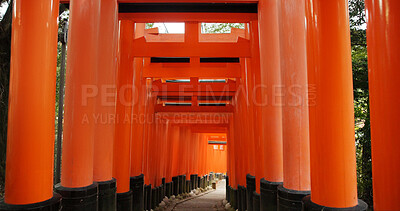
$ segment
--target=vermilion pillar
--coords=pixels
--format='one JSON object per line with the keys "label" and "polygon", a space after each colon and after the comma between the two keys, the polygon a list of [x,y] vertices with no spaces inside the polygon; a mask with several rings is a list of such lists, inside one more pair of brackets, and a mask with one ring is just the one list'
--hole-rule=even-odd
{"label": "vermilion pillar", "polygon": [[[249,163],[248,154],[250,154],[248,150],[250,148],[245,147],[245,142],[248,141],[250,146],[253,140],[252,138],[252,132],[247,130],[249,125],[253,119],[249,112],[250,108],[248,107],[247,100],[247,87],[244,87],[245,82],[241,82],[244,84],[241,84],[244,88],[237,98],[238,104],[236,105],[235,114],[236,118],[235,125],[235,142],[232,146],[233,153],[235,156],[232,160],[235,167],[235,171],[231,172],[236,175],[232,178],[231,185],[229,189],[230,193],[230,203],[233,208],[236,209],[238,208],[237,200],[238,192],[238,187],[245,184],[246,172],[251,174]],[[209,145],[211,146],[207,156],[214,155],[213,147],[214,145]],[[244,122],[246,126],[243,125]],[[251,171],[255,170],[253,168]],[[245,71],[242,72],[245,74]],[[219,145],[215,145],[217,147]]]}
{"label": "vermilion pillar", "polygon": [[95,105],[94,122],[95,120],[94,138],[95,142],[94,147],[94,158],[93,179],[98,183],[99,189],[99,210],[115,210],[116,206],[115,194],[116,188],[116,181],[112,178],[113,160],[114,131],[115,127],[115,77],[117,65],[118,18],[117,0],[101,0],[101,7],[100,29],[98,45],[98,52],[99,56],[96,83],[98,94],[96,98]]}
{"label": "vermilion pillar", "polygon": [[[257,165],[257,162],[263,160],[263,139],[262,135],[263,131],[262,110],[266,104],[263,103],[262,96],[263,87],[261,83],[260,55],[259,34],[258,25],[258,21],[252,21],[249,23],[250,39],[252,56],[249,60],[249,80],[252,80],[251,85],[249,88],[249,102],[251,107],[253,107],[251,114],[253,117],[253,121],[254,129],[249,129],[254,131],[253,145],[248,146],[253,148],[253,153],[249,154],[248,158],[253,157],[252,160],[254,163],[254,169],[255,183],[256,191],[254,196],[256,199],[260,198],[260,182],[263,177],[264,167],[263,165]],[[241,210],[247,210],[244,206]],[[253,178],[249,177],[250,181]],[[251,193],[251,190],[246,192]],[[257,210],[257,207],[252,208]],[[259,204],[257,201],[255,205]]]}
{"label": "vermilion pillar", "polygon": [[305,210],[325,210],[331,208],[351,208],[355,210],[367,210],[366,204],[357,200],[357,186],[356,171],[353,96],[350,40],[348,5],[348,0],[331,1],[318,0],[308,2],[311,7],[308,14],[310,35],[315,39],[310,39],[308,45],[313,54],[309,56],[313,65],[308,71],[310,86],[315,86],[314,104],[310,104],[310,148],[311,170],[311,196],[303,198]]}
{"label": "vermilion pillar", "polygon": [[179,158],[180,156],[179,151],[179,147],[180,129],[178,126],[174,126],[172,127],[171,142],[172,148],[171,152],[172,156],[172,161],[171,165],[173,188],[173,195],[177,196],[179,191],[179,177],[178,179],[179,173]]}
{"label": "vermilion pillar", "polygon": [[173,127],[169,122],[169,120],[165,120],[167,125],[167,134],[168,134],[166,138],[166,148],[164,149],[166,152],[166,170],[165,175],[166,173],[166,178],[165,183],[166,181],[165,193],[168,198],[172,196],[173,194],[173,189],[172,176],[173,178],[172,171],[172,165],[173,159],[172,161],[173,155],[173,131]]}
{"label": "vermilion pillar", "polygon": [[279,202],[278,206],[280,210],[288,208],[301,210],[302,206],[301,199],[305,196],[310,194],[310,162],[309,139],[309,120],[307,86],[307,62],[305,18],[305,0],[281,0],[279,12],[280,24],[280,42],[281,70],[284,100],[283,103],[282,119],[283,131],[283,163],[284,177],[283,186],[278,186],[278,194]]}
{"label": "vermilion pillar", "polygon": [[[132,103],[133,101],[131,132],[132,130],[131,149],[131,158],[130,187],[132,191],[133,198],[132,205],[132,211],[140,211],[144,210],[144,202],[143,187],[144,183],[143,166],[143,126],[144,122],[143,113],[143,93],[142,84],[143,80],[142,76],[143,66],[143,58],[134,58],[133,63],[134,67],[133,72],[133,96]],[[137,38],[144,35],[145,25],[144,23],[135,23],[135,38]]]}
{"label": "vermilion pillar", "polygon": [[150,79],[143,79],[143,103],[144,101],[143,108],[144,121],[143,128],[144,133],[143,136],[144,143],[143,160],[143,174],[145,175],[144,180],[145,185],[144,190],[144,209],[146,210],[150,210],[151,204],[151,192],[150,171],[150,164],[149,160],[151,155],[150,154],[149,128],[148,118],[149,96],[149,86],[151,83]]}
{"label": "vermilion pillar", "polygon": [[283,166],[282,143],[282,109],[281,88],[280,60],[279,37],[278,14],[278,0],[259,1],[259,11],[258,15],[259,19],[260,58],[261,74],[262,102],[266,104],[262,109],[263,125],[262,134],[264,150],[264,158],[263,162],[264,168],[264,177],[261,183],[261,210],[272,210],[276,209],[277,186],[283,183]]}
{"label": "vermilion pillar", "polygon": [[[236,171],[236,165],[235,165],[238,160],[239,159],[236,159],[235,147],[236,147],[238,141],[238,137],[234,136],[237,134],[235,130],[236,122],[233,121],[234,117],[230,115],[229,120],[229,124],[228,135],[227,139],[228,139],[227,143],[228,165],[228,175],[229,185],[227,191],[227,197],[229,202],[232,202],[233,198],[231,189],[237,186],[237,181],[235,173]],[[237,116],[237,113],[233,114]],[[208,144],[206,139],[206,144]],[[236,121],[236,116],[235,119]]]}
{"label": "vermilion pillar", "polygon": [[116,79],[117,89],[116,116],[114,150],[113,175],[117,182],[117,208],[123,210],[129,210],[132,206],[132,193],[130,190],[130,155],[131,133],[132,111],[132,94],[133,89],[132,85],[133,81],[133,59],[131,50],[133,45],[134,31],[134,22],[127,20],[121,20],[119,26],[119,37],[118,54],[119,62],[117,75]]}
{"label": "vermilion pillar", "polygon": [[143,122],[144,120],[141,105],[143,100],[141,96],[142,92],[142,81],[143,59],[141,58],[135,58],[134,61],[133,89],[135,93],[133,93],[133,101],[132,107],[133,105],[132,122],[132,134],[133,134],[131,146],[131,177],[137,176],[143,173]]}
{"label": "vermilion pillar", "polygon": [[[96,79],[98,71],[98,40],[100,16],[100,1],[90,0],[71,0],[70,5],[70,12],[68,42],[68,57],[66,75],[65,103],[62,159],[61,184],[57,187],[57,191],[63,196],[63,210],[89,210],[96,209],[97,205],[97,184],[93,183],[94,136],[95,122],[94,116],[96,100],[99,96],[96,84]],[[77,206],[79,201],[83,201]]]}
{"label": "vermilion pillar", "polygon": [[398,128],[396,126],[400,116],[400,112],[398,108],[400,103],[399,92],[400,76],[399,71],[400,65],[400,61],[399,57],[400,53],[400,2],[395,0],[380,1],[374,0],[366,0],[367,16],[368,59],[369,67],[369,75],[370,87],[372,151],[373,187],[374,205],[374,210],[399,210],[400,186],[399,175],[400,177],[400,156],[399,152],[400,146],[400,141],[398,137]]}
{"label": "vermilion pillar", "polygon": [[37,210],[40,206],[33,203],[44,202],[43,207],[59,209],[60,197],[53,194],[54,129],[55,112],[54,108],[56,84],[57,23],[59,0],[46,0],[34,1],[14,0],[13,5],[11,59],[9,100],[7,154],[6,167],[5,204],[0,204],[0,210],[11,210],[28,209]]}
{"label": "vermilion pillar", "polygon": [[[192,167],[192,171],[190,177],[192,190],[197,188],[196,186],[198,179],[197,180],[199,173],[199,169],[200,151],[201,151],[200,146],[200,134],[198,133],[192,133],[192,149],[191,147],[193,162],[191,165]],[[194,128],[195,130],[195,127]]]}

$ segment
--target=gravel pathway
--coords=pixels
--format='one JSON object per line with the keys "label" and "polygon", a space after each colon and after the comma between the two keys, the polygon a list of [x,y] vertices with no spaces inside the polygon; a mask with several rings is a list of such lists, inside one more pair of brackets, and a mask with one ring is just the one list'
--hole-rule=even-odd
{"label": "gravel pathway", "polygon": [[226,185],[225,180],[220,180],[217,185],[217,189],[214,191],[197,198],[192,199],[179,204],[172,210],[174,211],[223,211],[226,209],[223,209],[222,202],[225,197],[226,191]]}

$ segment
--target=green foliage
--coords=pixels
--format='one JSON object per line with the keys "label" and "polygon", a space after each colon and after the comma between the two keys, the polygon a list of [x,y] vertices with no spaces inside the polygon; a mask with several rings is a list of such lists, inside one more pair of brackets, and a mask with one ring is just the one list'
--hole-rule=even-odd
{"label": "green foliage", "polygon": [[371,153],[370,117],[369,104],[368,75],[368,65],[367,50],[365,46],[354,45],[352,48],[353,66],[354,95],[355,113],[356,146],[357,158],[358,189],[359,197],[372,206],[373,201],[372,196],[372,176]]}
{"label": "green foliage", "polygon": [[[56,84],[57,82],[56,90],[56,94],[55,111],[55,136],[57,139],[58,129],[58,111],[59,103],[60,81],[61,77],[60,73],[61,61],[61,43],[58,44],[57,55],[57,75]],[[64,83],[64,87],[65,89],[65,85]],[[64,75],[65,77],[65,72]]]}
{"label": "green foliage", "polygon": [[358,28],[362,26],[366,22],[365,11],[365,5],[364,0],[349,0],[349,4],[350,20],[350,24],[351,28]]}
{"label": "green foliage", "polygon": [[233,28],[245,29],[245,24],[243,23],[203,23],[201,29],[202,27],[202,33],[230,33],[232,27]]}
{"label": "green foliage", "polygon": [[11,42],[11,20],[12,22],[11,13],[12,9],[11,5],[7,10],[0,22],[0,199],[2,196],[4,191],[5,169],[6,154],[7,132],[8,110],[9,85],[10,69]]}
{"label": "green foliage", "polygon": [[153,28],[155,24],[156,23],[146,23],[145,28],[148,29]]}
{"label": "green foliage", "polygon": [[366,35],[365,26],[364,28],[365,21],[364,0],[350,0],[349,2],[351,34],[352,54],[353,77],[354,93],[355,123],[357,171],[358,189],[358,197],[366,202],[372,208],[373,204],[372,179],[371,147],[370,121],[369,98],[368,75],[368,61]]}

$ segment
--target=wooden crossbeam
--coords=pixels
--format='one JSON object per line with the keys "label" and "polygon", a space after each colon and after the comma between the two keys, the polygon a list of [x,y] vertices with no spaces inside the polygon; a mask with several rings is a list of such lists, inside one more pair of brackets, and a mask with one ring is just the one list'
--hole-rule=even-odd
{"label": "wooden crossbeam", "polygon": [[[176,2],[183,3],[226,3],[256,3],[260,0],[118,0],[119,3],[178,3]],[[60,0],[60,3],[68,3],[71,1],[69,0]]]}
{"label": "wooden crossbeam", "polygon": [[[148,33],[144,36],[134,39],[133,43],[132,54],[135,57],[241,57],[239,58],[251,57],[251,51],[250,40],[243,38],[243,32],[235,29],[232,34],[227,37],[219,36],[220,38],[232,41],[232,39],[237,37],[236,42],[223,42],[226,40],[218,40],[218,36],[215,36],[215,41],[210,40],[210,36],[202,36],[200,32],[201,27],[199,22],[185,22],[185,33],[182,41],[182,35],[179,36],[175,35],[160,35]],[[204,42],[201,42],[200,37],[205,37],[201,39],[209,39]],[[160,42],[161,38],[163,42]]]}
{"label": "wooden crossbeam", "polygon": [[232,113],[234,112],[234,108],[232,105],[220,106],[166,106],[161,104],[157,104],[154,109],[156,113],[159,112],[199,112],[218,113]]}
{"label": "wooden crossbeam", "polygon": [[205,83],[199,82],[197,78],[193,79],[193,77],[189,83],[164,83],[160,80],[154,81],[152,85],[152,91],[155,95],[160,96],[208,96],[212,97],[225,96],[234,96],[237,88],[236,81],[230,80],[226,83]]}
{"label": "wooden crossbeam", "polygon": [[193,43],[181,42],[147,42],[145,37],[140,37],[142,38],[135,39],[133,43],[132,54],[135,57],[239,57],[243,58],[247,57],[251,57],[250,41],[246,39],[242,38],[238,38],[238,42],[234,43],[208,42],[197,42]]}
{"label": "wooden crossbeam", "polygon": [[195,21],[199,22],[220,23],[244,23],[257,20],[258,17],[257,14],[251,13],[238,13],[240,14],[234,13],[206,13],[208,14],[200,13],[119,13],[119,19],[131,20],[140,23],[166,22],[180,22]]}

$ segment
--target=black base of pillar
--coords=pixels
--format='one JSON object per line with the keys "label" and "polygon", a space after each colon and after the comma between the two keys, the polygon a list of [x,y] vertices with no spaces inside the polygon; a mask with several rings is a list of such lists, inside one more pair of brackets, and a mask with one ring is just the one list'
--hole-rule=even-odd
{"label": "black base of pillar", "polygon": [[151,191],[151,204],[150,208],[154,210],[157,206],[158,205],[157,200],[158,196],[157,198],[157,188],[153,188]]}
{"label": "black base of pillar", "polygon": [[159,194],[158,203],[162,203],[161,202],[163,199],[165,195],[164,194],[164,186],[162,183],[161,186],[159,188]]}
{"label": "black base of pillar", "polygon": [[154,189],[156,189],[156,197],[155,204],[156,202],[155,207],[159,207],[158,206],[160,202],[161,192],[161,186],[158,187]]}
{"label": "black base of pillar", "polygon": [[151,208],[151,189],[152,191],[151,185],[145,185],[144,190],[144,209],[146,210],[150,210]]}
{"label": "black base of pillar", "polygon": [[191,182],[192,181],[188,180],[186,182],[186,193],[190,193],[192,189]]}
{"label": "black base of pillar", "polygon": [[54,193],[52,198],[48,200],[41,202],[32,204],[20,205],[16,205],[6,204],[2,199],[0,202],[0,211],[59,211],[61,208],[61,197],[58,193]]}
{"label": "black base of pillar", "polygon": [[256,193],[258,192],[253,192],[253,211],[260,211],[260,203],[261,199],[260,194]]}
{"label": "black base of pillar", "polygon": [[166,197],[170,198],[172,194],[172,190],[173,182],[168,182],[170,183],[166,183],[166,188],[165,186],[166,190],[166,194],[165,192],[166,196]]}
{"label": "black base of pillar", "polygon": [[161,197],[160,202],[161,204],[161,202],[164,198],[166,195],[166,179],[164,178],[162,178],[161,193],[160,199]]}
{"label": "black base of pillar", "polygon": [[193,175],[190,175],[190,181],[191,189],[195,189],[196,187],[196,179],[197,181],[196,177],[197,178],[195,174],[191,174]]}
{"label": "black base of pillar", "polygon": [[198,176],[198,174],[195,174],[193,178],[194,180],[195,185],[195,189],[199,188],[198,178],[197,180]]}
{"label": "black base of pillar", "polygon": [[260,207],[261,211],[276,211],[277,209],[277,189],[279,185],[283,185],[282,184],[281,182],[270,182],[266,180],[263,178],[262,180],[261,178],[260,191],[261,199],[261,203]]}
{"label": "black base of pillar", "polygon": [[186,175],[182,175],[182,185],[183,185],[182,189],[182,193],[186,193]]}
{"label": "black base of pillar", "polygon": [[153,188],[155,189],[155,195],[154,199],[155,197],[154,204],[155,202],[155,207],[157,207],[159,203],[160,197],[160,187]]}
{"label": "black base of pillar", "polygon": [[172,177],[172,182],[173,186],[172,190],[172,194],[176,196],[179,194],[179,176],[174,176],[176,177]]}
{"label": "black base of pillar", "polygon": [[306,211],[366,211],[368,210],[368,206],[364,201],[360,200],[358,200],[358,205],[354,206],[355,207],[341,208],[337,208],[327,207],[316,204],[311,201],[311,196],[307,196],[302,199],[303,204],[303,210]]}
{"label": "black base of pillar", "polygon": [[226,200],[229,201],[229,187],[228,189],[229,185],[229,178],[230,177],[226,176]]}
{"label": "black base of pillar", "polygon": [[113,178],[112,180],[100,182],[97,182],[98,186],[98,210],[101,211],[115,211],[116,209],[117,204],[116,199],[116,180]]}
{"label": "black base of pillar", "polygon": [[62,196],[62,200],[61,205],[63,211],[98,211],[98,187],[97,182],[93,184],[85,187],[79,188],[70,188],[64,187],[59,184],[57,184],[55,188],[57,193],[58,193]]}
{"label": "black base of pillar", "polygon": [[231,188],[230,191],[231,191],[230,194],[230,204],[232,207],[233,208],[236,210],[237,208],[237,189]]}
{"label": "black base of pillar", "polygon": [[243,211],[242,208],[242,203],[241,199],[242,191],[241,191],[242,189],[240,185],[238,185],[237,192],[237,196],[236,200],[237,210],[239,211]]}
{"label": "black base of pillar", "polygon": [[247,193],[246,187],[242,186],[238,186],[238,196],[239,194],[238,200],[238,204],[240,204],[238,208],[239,210],[240,211],[246,211],[247,209],[247,196],[245,195],[247,195],[246,191]]}
{"label": "black base of pillar", "polygon": [[144,176],[142,173],[141,175],[133,177],[130,178],[130,188],[132,192],[132,210],[135,211],[143,211],[144,209]]}
{"label": "black base of pillar", "polygon": [[184,175],[180,175],[178,176],[179,180],[179,192],[177,193],[182,194],[184,191],[185,186],[184,188],[185,185],[183,184],[185,184]]}
{"label": "black base of pillar", "polygon": [[247,203],[246,201],[247,207],[247,211],[254,211],[253,206],[253,192],[256,191],[256,178],[253,176],[249,174],[247,174],[246,177],[247,193],[246,192],[247,198]]}
{"label": "black base of pillar", "polygon": [[132,211],[132,192],[131,190],[125,193],[117,193],[117,211]]}
{"label": "black base of pillar", "polygon": [[231,188],[232,187],[228,186],[226,188],[226,196],[227,200],[226,198],[227,202],[229,202],[230,204],[231,198],[230,196],[231,192]]}
{"label": "black base of pillar", "polygon": [[198,188],[201,188],[201,177],[199,175],[197,178],[198,186]]}
{"label": "black base of pillar", "polygon": [[278,189],[278,210],[281,211],[301,211],[302,209],[302,200],[305,196],[310,195],[310,191],[299,191],[287,189],[282,186],[284,185],[279,185],[277,191]]}
{"label": "black base of pillar", "polygon": [[178,185],[177,186],[178,188],[176,196],[182,193],[182,186],[183,188],[182,179],[182,175],[179,175],[178,178]]}
{"label": "black base of pillar", "polygon": [[159,188],[159,194],[158,203],[161,203],[162,199],[163,201],[164,195],[164,186],[162,183],[161,186]]}

